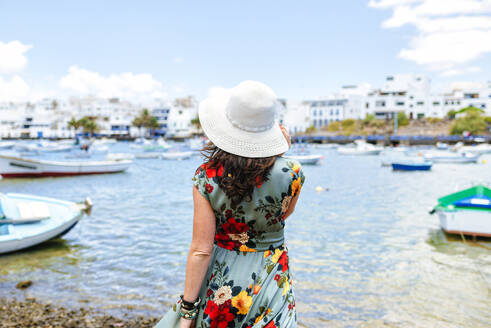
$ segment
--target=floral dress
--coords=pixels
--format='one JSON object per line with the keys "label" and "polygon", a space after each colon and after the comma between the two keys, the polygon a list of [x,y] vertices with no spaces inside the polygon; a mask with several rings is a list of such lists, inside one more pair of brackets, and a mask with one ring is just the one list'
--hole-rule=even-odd
{"label": "floral dress", "polygon": [[[287,250],[284,239],[285,214],[293,197],[299,192],[305,179],[299,163],[278,156],[268,176],[262,181],[256,181],[256,186],[251,199],[242,201],[238,206],[234,206],[217,184],[217,176],[224,175],[223,168],[216,170],[207,168],[206,164],[200,165],[193,179],[194,184],[202,195],[210,202],[216,217],[215,244],[209,266],[199,294],[201,301],[196,322],[196,328],[224,328],[228,327],[239,328],[281,328],[296,327],[296,317],[295,304]],[[155,328],[179,327],[179,313],[179,302],[177,302],[159,322]]]}

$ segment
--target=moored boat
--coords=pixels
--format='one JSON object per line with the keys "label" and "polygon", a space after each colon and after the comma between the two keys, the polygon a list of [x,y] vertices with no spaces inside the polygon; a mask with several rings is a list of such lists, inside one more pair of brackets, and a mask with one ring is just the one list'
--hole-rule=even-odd
{"label": "moored boat", "polygon": [[491,190],[482,185],[477,186],[467,189],[442,197],[438,199],[438,204],[430,213],[437,213],[439,217],[441,227],[445,232],[453,234],[459,234],[477,236],[491,237]]}
{"label": "moored boat", "polygon": [[401,160],[403,161],[396,161],[392,163],[391,164],[393,170],[408,171],[428,171],[432,168],[433,163],[429,161],[415,161],[405,160],[407,161]]}
{"label": "moored boat", "polygon": [[425,154],[424,157],[427,160],[432,161],[435,163],[477,163],[479,159],[480,155],[478,154],[473,154],[465,152],[451,152],[444,151],[440,152],[430,152]]}
{"label": "moored boat", "polygon": [[283,157],[288,159],[292,159],[298,161],[300,164],[305,165],[314,165],[318,164],[323,157],[323,155],[313,154],[299,155],[294,154],[290,155],[284,155]]}
{"label": "moored boat", "polygon": [[128,160],[108,161],[97,161],[77,162],[67,161],[61,162],[55,161],[37,160],[4,155],[0,155],[0,174],[3,178],[24,177],[44,177],[49,176],[53,177],[60,176],[83,175],[96,174],[115,173],[125,171],[131,165],[132,161]]}
{"label": "moored boat", "polygon": [[344,155],[377,155],[384,149],[381,147],[375,146],[364,141],[360,140],[356,140],[354,144],[354,145],[339,147],[337,149],[338,153]]}
{"label": "moored boat", "polygon": [[174,151],[176,152],[171,151],[169,152],[159,154],[161,159],[170,160],[181,160],[189,158],[193,155],[193,151]]}
{"label": "moored boat", "polygon": [[9,193],[10,194],[0,194],[0,254],[12,252],[27,248],[61,236],[65,234],[73,228],[80,220],[84,212],[89,213],[92,206],[90,199],[86,199],[85,203],[77,203],[55,199],[30,195]]}

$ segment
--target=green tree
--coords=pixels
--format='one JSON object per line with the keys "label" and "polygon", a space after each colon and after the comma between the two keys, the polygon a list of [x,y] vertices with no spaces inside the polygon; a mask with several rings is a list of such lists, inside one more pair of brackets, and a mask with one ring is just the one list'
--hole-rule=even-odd
{"label": "green tree", "polygon": [[306,133],[310,134],[316,132],[317,130],[317,128],[313,125],[310,126],[306,129]]}
{"label": "green tree", "polygon": [[469,107],[465,107],[457,111],[456,114],[466,113],[471,112],[484,113],[484,110],[481,109],[473,106],[467,106]]}
{"label": "green tree", "polygon": [[[158,129],[160,126],[156,118],[150,114],[149,110],[145,108],[138,114],[140,115],[136,116],[132,122],[132,125],[138,128],[138,129],[145,128],[145,130],[149,129],[152,130]],[[145,135],[146,133],[147,131],[145,131]]]}
{"label": "green tree", "polygon": [[375,120],[375,115],[371,114],[366,114],[366,116],[364,120],[363,118],[362,124],[365,126],[369,125],[371,122]]}
{"label": "green tree", "polygon": [[454,109],[452,109],[448,111],[446,117],[451,120],[455,119],[455,117],[457,113]]}
{"label": "green tree", "polygon": [[398,126],[407,126],[409,123],[409,119],[405,113],[406,112],[398,112],[397,115],[397,120]]}
{"label": "green tree", "polygon": [[327,130],[331,132],[339,132],[341,128],[341,123],[338,121],[336,121],[331,123],[327,126]]}
{"label": "green tree", "polygon": [[58,106],[58,104],[57,100],[53,100],[52,103],[52,109],[56,110]]}
{"label": "green tree", "polygon": [[73,116],[70,121],[69,121],[67,125],[69,129],[70,128],[72,128],[76,131],[75,132],[81,127],[80,120],[76,120]]}
{"label": "green tree", "polygon": [[200,121],[198,116],[195,117],[195,118],[191,120],[191,124],[195,127],[199,134],[200,129],[201,131],[201,126]]}
{"label": "green tree", "polygon": [[100,130],[100,128],[96,122],[96,119],[92,117],[87,116],[83,116],[79,121],[80,127],[82,127],[83,131],[92,135]]}
{"label": "green tree", "polygon": [[451,134],[457,135],[461,134],[466,131],[472,134],[477,134],[481,133],[486,132],[488,128],[486,122],[485,117],[481,115],[479,111],[470,110],[472,111],[467,111],[466,115],[455,120],[454,121],[451,126],[450,131]]}

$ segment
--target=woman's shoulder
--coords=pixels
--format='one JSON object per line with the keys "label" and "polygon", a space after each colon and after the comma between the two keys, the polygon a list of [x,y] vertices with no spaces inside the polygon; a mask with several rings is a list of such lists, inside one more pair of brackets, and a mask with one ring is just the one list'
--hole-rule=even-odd
{"label": "woman's shoulder", "polygon": [[272,179],[282,179],[289,180],[296,179],[300,178],[302,185],[305,178],[301,165],[298,161],[281,157],[278,157],[272,170]]}

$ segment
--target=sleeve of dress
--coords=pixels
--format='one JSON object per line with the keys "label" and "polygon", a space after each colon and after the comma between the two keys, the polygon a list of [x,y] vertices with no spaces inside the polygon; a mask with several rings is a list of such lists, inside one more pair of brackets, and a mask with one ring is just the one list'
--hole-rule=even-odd
{"label": "sleeve of dress", "polygon": [[209,194],[213,191],[213,187],[209,182],[208,178],[206,174],[206,169],[204,165],[204,164],[197,168],[197,169],[193,178],[192,177],[193,184],[203,197],[209,201]]}
{"label": "sleeve of dress", "polygon": [[292,169],[291,167],[291,174],[292,178],[291,183],[291,194],[293,197],[297,195],[300,191],[304,183],[305,179],[305,177],[301,166],[298,162],[294,161]]}

